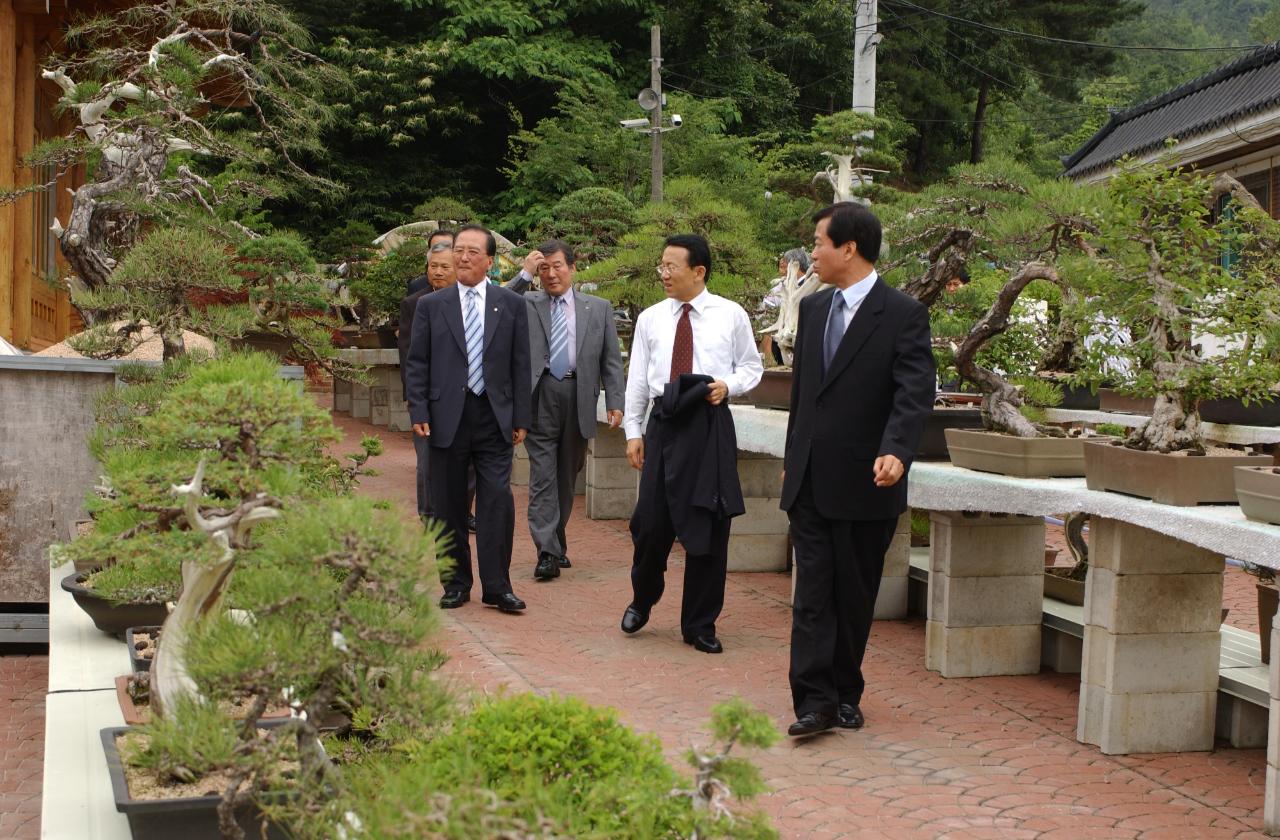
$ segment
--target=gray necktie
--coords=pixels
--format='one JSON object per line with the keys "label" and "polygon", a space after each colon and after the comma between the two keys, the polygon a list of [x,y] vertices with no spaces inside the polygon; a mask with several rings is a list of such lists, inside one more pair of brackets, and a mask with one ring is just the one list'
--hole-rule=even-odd
{"label": "gray necktie", "polygon": [[846,302],[844,294],[838,289],[833,297],[827,322],[824,340],[824,356],[823,373],[824,377],[829,369],[838,349],[846,328],[845,316]]}

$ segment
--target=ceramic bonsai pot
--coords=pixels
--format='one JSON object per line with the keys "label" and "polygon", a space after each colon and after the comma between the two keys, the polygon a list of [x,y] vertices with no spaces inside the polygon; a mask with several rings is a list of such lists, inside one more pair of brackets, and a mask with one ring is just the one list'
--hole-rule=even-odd
{"label": "ceramic bonsai pot", "polygon": [[1246,406],[1238,399],[1203,400],[1198,407],[1202,421],[1223,424],[1262,426],[1280,426],[1280,398],[1264,402],[1255,401]]}
{"label": "ceramic bonsai pot", "polygon": [[945,435],[951,462],[958,467],[1016,477],[1079,477],[1084,475],[1083,438],[1024,438],[997,432],[975,429],[947,428]]}
{"label": "ceramic bonsai pot", "polygon": [[[218,825],[217,809],[221,796],[211,795],[161,800],[138,800],[131,797],[116,740],[130,731],[130,727],[113,727],[101,730],[101,737],[107,761],[117,811],[126,814],[133,840],[222,840]],[[248,837],[259,837],[261,820],[259,810],[249,803],[237,809],[237,821]],[[288,835],[280,828],[268,822],[266,836],[272,840],[284,840]],[[270,726],[270,722],[261,722],[260,726]]]}
{"label": "ceramic bonsai pot", "polygon": [[1071,571],[1072,566],[1046,566],[1044,578],[1044,595],[1068,604],[1079,606],[1084,606],[1085,580],[1075,580],[1064,576]]}
{"label": "ceramic bonsai pot", "polygon": [[1132,397],[1111,388],[1100,388],[1098,393],[1099,399],[1099,409],[1103,411],[1125,413],[1139,415],[1150,415],[1154,407],[1154,398],[1148,397]]}
{"label": "ceramic bonsai pot", "polygon": [[[136,674],[117,676],[114,681],[118,704],[125,723],[131,726],[146,724],[150,721],[149,702],[149,674]],[[259,719],[263,725],[271,721],[279,721],[290,717],[291,713],[288,707],[280,706],[267,710]],[[343,716],[339,720],[337,715],[332,714],[321,723],[321,729],[335,730],[342,726],[350,726],[350,719]],[[246,699],[238,702],[234,708],[229,710],[233,719],[242,719],[248,707]],[[134,682],[147,686],[145,690],[136,692],[138,696],[131,689]]]}
{"label": "ceramic bonsai pot", "polygon": [[788,369],[764,369],[760,383],[745,396],[745,400],[748,404],[758,407],[788,410],[790,405],[792,378],[792,371]]}
{"label": "ceramic bonsai pot", "polygon": [[125,630],[125,640],[129,653],[132,669],[136,673],[150,671],[155,642],[158,637],[161,625],[132,627]]}
{"label": "ceramic bonsai pot", "polygon": [[168,614],[167,605],[160,603],[114,604],[83,584],[90,572],[76,572],[62,579],[61,588],[71,594],[79,607],[87,613],[96,627],[104,632],[123,638],[126,630],[131,627],[140,626],[159,625],[163,623]]}
{"label": "ceramic bonsai pot", "polygon": [[943,407],[935,406],[927,421],[916,452],[916,460],[947,460],[949,456],[948,445],[945,433],[947,429],[956,428],[981,430],[982,426],[981,410],[976,407]]}
{"label": "ceramic bonsai pot", "polygon": [[1158,453],[1131,449],[1113,443],[1085,442],[1084,447],[1086,485],[1092,490],[1109,490],[1152,500],[1158,503],[1180,506],[1194,506],[1200,504],[1232,504],[1236,502],[1234,468],[1240,466],[1271,466],[1271,456],[1200,456]]}
{"label": "ceramic bonsai pot", "polygon": [[1280,468],[1268,466],[1249,467],[1239,466],[1234,469],[1234,487],[1242,511],[1247,518],[1257,521],[1280,525]]}

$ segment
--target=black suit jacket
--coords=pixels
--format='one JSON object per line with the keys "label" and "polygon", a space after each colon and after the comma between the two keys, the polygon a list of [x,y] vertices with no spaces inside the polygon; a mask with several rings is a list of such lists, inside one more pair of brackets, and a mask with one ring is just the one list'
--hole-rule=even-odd
{"label": "black suit jacket", "polygon": [[[460,302],[461,284],[455,284],[419,298],[415,311],[406,363],[406,377],[411,422],[431,424],[430,445],[439,448],[451,446],[460,422],[467,388],[468,366]],[[531,393],[527,309],[522,297],[492,284],[486,290],[483,361],[485,392],[505,439],[510,439],[514,428],[529,429]]]}
{"label": "black suit jacket", "polygon": [[397,347],[400,365],[400,374],[402,382],[403,399],[408,402],[408,391],[406,373],[406,363],[410,345],[412,330],[412,325],[416,310],[417,301],[424,295],[431,292],[432,288],[428,286],[410,294],[400,302],[399,323],[397,335]]}
{"label": "black suit jacket", "polygon": [[917,301],[877,280],[853,317],[825,377],[822,370],[825,327],[835,289],[820,292],[802,300],[793,361],[793,376],[781,508],[791,510],[807,471],[819,513],[826,518],[851,521],[885,519],[899,516],[907,507],[907,475],[891,487],[881,488],[874,485],[873,466],[876,457],[892,453],[909,469],[935,396],[935,366],[931,350],[928,309]]}
{"label": "black suit jacket", "polygon": [[[653,410],[653,418],[664,423],[664,433],[659,441],[664,469],[665,487],[650,490],[666,497],[674,528],[686,552],[695,555],[710,554],[712,532],[715,521],[741,515],[746,511],[737,470],[736,432],[728,402],[712,405],[705,400],[710,391],[711,376],[682,373],[676,381],[668,383],[661,398]],[[657,470],[642,471],[642,485],[647,477],[652,484]],[[651,453],[656,465],[658,453]]]}

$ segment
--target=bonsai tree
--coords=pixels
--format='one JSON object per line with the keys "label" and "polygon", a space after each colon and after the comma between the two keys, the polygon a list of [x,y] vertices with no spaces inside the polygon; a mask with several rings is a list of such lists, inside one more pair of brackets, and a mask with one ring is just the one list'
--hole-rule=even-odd
{"label": "bonsai tree", "polygon": [[274,516],[292,500],[348,492],[365,456],[379,452],[380,441],[367,438],[355,465],[343,468],[324,448],[339,437],[328,414],[291,383],[279,378],[275,359],[259,354],[231,354],[214,361],[193,360],[167,366],[156,382],[147,382],[99,415],[113,421],[96,432],[91,446],[103,465],[105,482],[91,508],[99,524],[93,534],[74,541],[61,554],[61,559],[90,558],[116,562],[93,586],[106,597],[123,600],[144,587],[179,601],[168,621],[153,666],[152,707],[160,715],[193,690],[184,661],[185,638],[199,618],[217,609],[239,552],[251,546],[251,527]]}
{"label": "bonsai tree", "polygon": [[655,281],[654,268],[662,252],[664,240],[670,235],[692,232],[705,236],[711,244],[714,263],[709,287],[713,292],[735,300],[751,313],[768,290],[764,278],[771,268],[771,261],[759,244],[751,217],[745,208],[720,195],[713,185],[699,178],[681,177],[667,182],[664,203],[647,205],[639,210],[637,227],[623,237],[614,256],[581,271],[579,281],[597,283],[599,294],[619,309],[625,310],[633,321],[644,308],[662,299],[661,285]]}
{"label": "bonsai tree", "polygon": [[425,273],[429,254],[427,246],[427,238],[416,236],[406,240],[388,252],[373,259],[358,277],[348,283],[349,292],[361,303],[358,309],[362,325],[368,328],[391,322],[397,322],[400,302],[405,297],[407,280]]}
{"label": "bonsai tree", "polygon": [[585,267],[610,257],[615,253],[622,238],[636,223],[637,209],[627,197],[620,192],[602,187],[589,187],[568,193],[551,208],[551,218],[540,226],[531,240],[535,243],[554,238],[564,240],[573,247],[580,261]]}
{"label": "bonsai tree", "polygon": [[[69,214],[51,227],[72,270],[68,285],[86,323],[100,328],[85,344],[96,354],[129,344],[140,327],[130,310],[147,310],[157,319],[168,359],[183,351],[178,321],[185,306],[175,287],[186,278],[196,293],[234,291],[237,286],[218,251],[233,252],[238,239],[257,236],[255,216],[268,198],[307,192],[335,195],[339,186],[307,173],[298,162],[313,153],[331,116],[320,95],[345,83],[342,77],[307,53],[308,34],[270,0],[184,0],[158,4],[141,4],[74,18],[63,40],[65,47],[52,54],[42,76],[62,91],[59,107],[76,117],[68,134],[41,142],[21,163],[32,171],[52,169],[58,178],[31,178],[32,186],[0,193],[0,203],[34,191],[53,189],[74,167],[85,166],[88,180],[74,190]],[[129,262],[125,256],[141,240],[156,237],[149,253]],[[110,321],[119,321],[118,335],[110,338]]]}
{"label": "bonsai tree", "polygon": [[[1092,188],[1037,177],[1024,167],[1003,160],[957,168],[949,181],[914,196],[898,196],[886,214],[891,257],[883,268],[886,278],[929,307],[940,371],[950,369],[983,392],[982,414],[985,428],[1028,437],[1054,432],[1029,420],[1027,406],[1056,404],[1062,395],[1032,377],[1047,355],[1063,355],[1063,346],[1074,344],[1074,334],[1064,335],[1061,325],[1054,336],[1049,326],[1051,310],[1070,311],[1075,298],[1065,278],[1087,270],[1091,248],[1085,237],[1097,228],[1089,216],[1096,200]],[[1030,288],[1041,305],[1043,316],[1019,303]]]}
{"label": "bonsai tree", "polygon": [[[236,808],[266,792],[289,792],[289,804],[265,808],[281,819],[318,810],[344,789],[335,756],[350,760],[383,752],[420,737],[445,718],[448,708],[446,691],[430,677],[444,657],[423,645],[436,622],[428,591],[435,549],[431,537],[366,499],[329,498],[297,503],[260,531],[259,543],[244,553],[235,588],[237,605],[253,617],[246,622],[215,606],[189,627],[183,655],[193,692],[177,699],[146,731],[146,745],[127,754],[127,762],[166,781],[190,781],[221,771],[227,783],[220,790],[219,823],[224,838],[245,837],[235,818]],[[287,702],[294,713],[283,725],[260,732],[258,723],[268,708]],[[244,720],[231,720],[222,709],[242,698],[250,699]],[[322,729],[353,740],[321,746]],[[173,627],[162,634],[159,651],[171,650]],[[297,771],[290,771],[283,761],[296,761]]]}
{"label": "bonsai tree", "polygon": [[[1147,166],[1127,165],[1109,182],[1110,201],[1098,219],[1097,253],[1087,304],[1080,309],[1081,325],[1109,319],[1128,327],[1132,337],[1127,343],[1100,342],[1081,350],[1087,368],[1080,377],[1096,383],[1119,359],[1133,374],[1122,386],[1127,393],[1156,399],[1150,419],[1131,432],[1124,443],[1131,448],[1160,452],[1205,451],[1198,409],[1202,400],[1216,398],[1266,399],[1280,374],[1280,227],[1235,179],[1225,174],[1205,175],[1158,162]],[[1206,346],[1213,339],[1221,345],[1217,349]]]}

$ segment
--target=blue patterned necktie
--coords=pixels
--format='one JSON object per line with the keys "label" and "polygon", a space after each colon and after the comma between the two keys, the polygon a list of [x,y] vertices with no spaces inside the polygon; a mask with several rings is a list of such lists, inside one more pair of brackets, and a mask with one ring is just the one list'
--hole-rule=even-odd
{"label": "blue patterned necktie", "polygon": [[825,376],[830,367],[844,334],[846,327],[845,316],[846,300],[842,290],[836,290],[831,306],[824,339],[824,356],[823,375]]}
{"label": "blue patterned necktie", "polygon": [[558,380],[563,380],[569,370],[568,338],[567,317],[565,311],[566,302],[563,297],[552,297],[551,302],[551,322],[552,322],[549,371]]}
{"label": "blue patterned necktie", "polygon": [[469,375],[468,380],[468,388],[477,396],[483,395],[485,391],[483,369],[483,330],[478,310],[478,301],[479,293],[474,289],[468,289],[467,294],[467,302],[465,324],[466,341]]}

